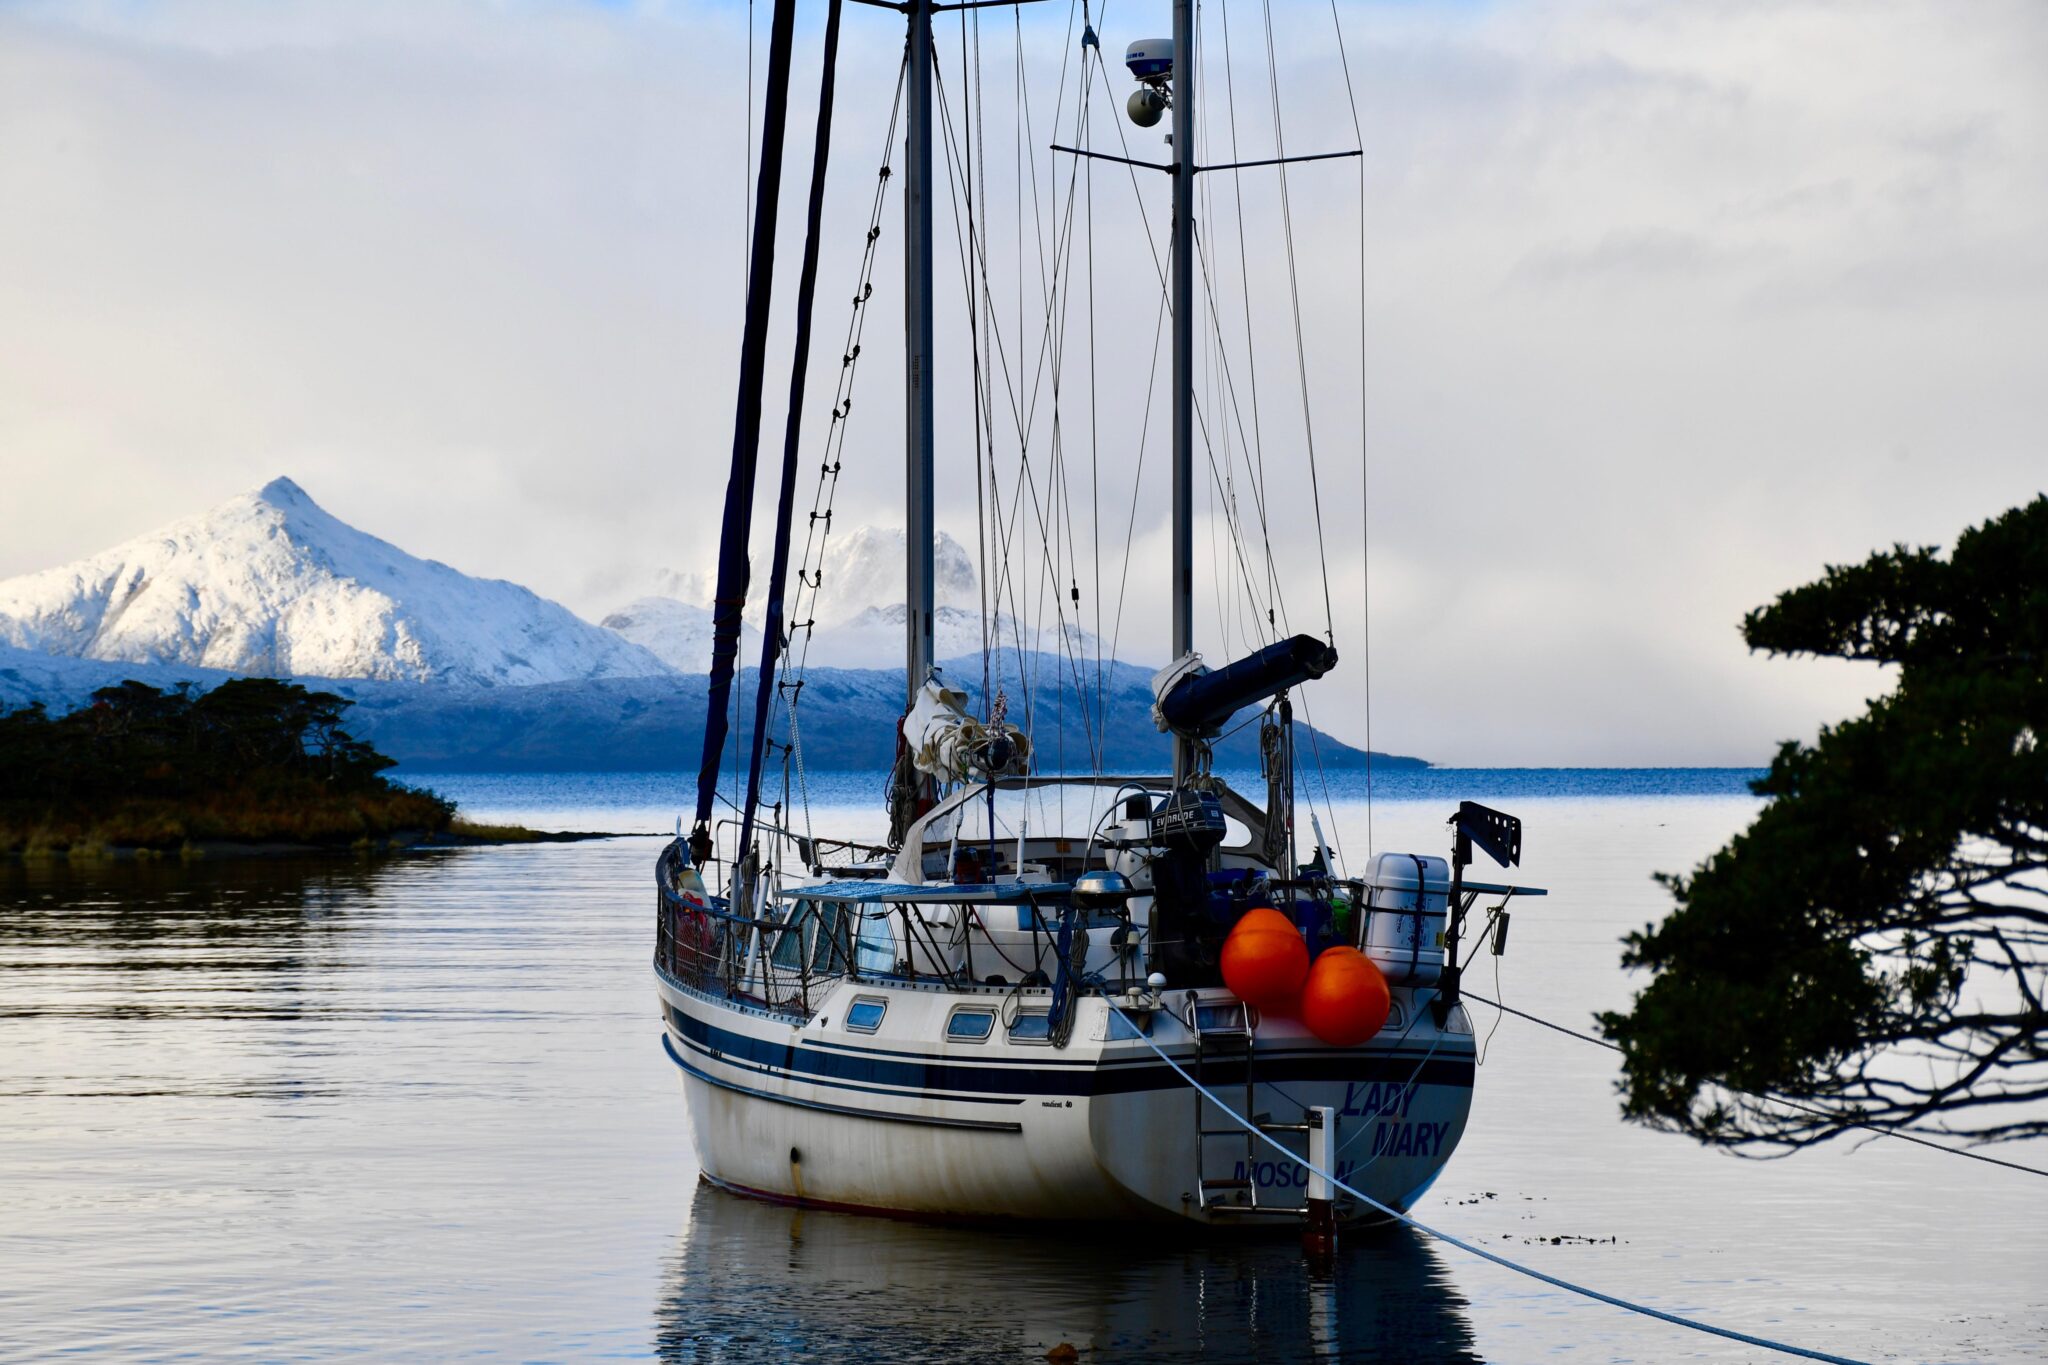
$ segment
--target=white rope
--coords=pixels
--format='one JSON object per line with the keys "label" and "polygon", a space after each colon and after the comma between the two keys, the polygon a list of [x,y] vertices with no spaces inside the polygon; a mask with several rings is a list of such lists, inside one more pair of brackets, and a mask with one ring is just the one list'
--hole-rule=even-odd
{"label": "white rope", "polygon": [[1508,1269],[1566,1291],[1671,1324],[1788,1355],[1840,1365],[1869,1365],[1857,1360],[1767,1339],[1675,1314],[1574,1283],[1508,1259],[1496,1253],[1425,1224],[1345,1183],[1332,1173],[1318,1168],[1246,1119],[1188,1073],[1118,1006],[1108,1002],[1155,1054],[1165,1061],[1186,1083],[1243,1128],[1283,1156],[1374,1209],[1426,1235]]}

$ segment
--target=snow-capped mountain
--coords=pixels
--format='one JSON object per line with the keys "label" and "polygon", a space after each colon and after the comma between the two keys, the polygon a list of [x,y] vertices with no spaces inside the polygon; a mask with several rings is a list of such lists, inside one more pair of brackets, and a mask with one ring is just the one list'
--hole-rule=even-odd
{"label": "snow-capped mountain", "polygon": [[[889,606],[869,606],[849,620],[831,626],[821,625],[809,649],[808,662],[832,667],[860,669],[902,669],[905,665],[907,609],[900,601]],[[980,612],[953,606],[940,606],[934,614],[935,657],[942,660],[980,652],[982,645]]]}
{"label": "snow-capped mountain", "polygon": [[207,511],[70,565],[0,581],[0,643],[54,655],[123,662],[192,665],[243,673],[377,679],[498,686],[668,674],[672,669],[647,650],[511,582],[473,578],[439,562],[422,560],[333,518],[287,477]]}
{"label": "snow-capped mountain", "polygon": [[[672,597],[648,595],[604,617],[600,624],[653,653],[670,667],[685,673],[708,673],[710,666],[713,635],[712,609]],[[742,666],[759,663],[761,632],[752,622],[742,621],[739,660]]]}
{"label": "snow-capped mountain", "polygon": [[[906,537],[903,528],[860,527],[834,534],[827,542],[822,562],[822,586],[819,592],[817,615],[821,628],[851,622],[870,608],[902,608],[905,601]],[[973,559],[959,543],[941,531],[934,544],[934,606],[978,613],[981,606],[978,577]]]}
{"label": "snow-capped mountain", "polygon": [[[823,560],[823,585],[816,604],[817,630],[808,648],[809,665],[845,669],[900,668],[904,662],[906,533],[900,528],[861,527],[833,535]],[[688,673],[709,671],[712,611],[702,603],[666,593],[641,598],[603,619],[602,624],[652,651],[671,666]],[[980,654],[983,644],[980,589],[973,559],[958,542],[941,531],[934,545],[935,653],[942,660]],[[1059,651],[1058,627],[1018,632],[1007,612],[996,618],[996,643],[1004,648]],[[742,667],[759,659],[761,603],[749,602],[740,655]],[[1070,648],[1092,658],[1098,649],[1092,636],[1069,626]],[[684,591],[703,582],[698,576],[665,571],[664,577]]]}
{"label": "snow-capped mountain", "polygon": [[[839,668],[902,668],[904,664],[907,608],[900,603],[887,607],[870,607],[849,621],[819,631],[810,652],[809,662]],[[941,606],[934,613],[934,657],[941,661],[980,655],[983,648],[982,620],[978,610]],[[1017,631],[1013,618],[1006,613],[996,618],[991,645],[1000,651],[1014,651],[1020,646],[1027,652],[1061,653],[1057,628]],[[1100,650],[1093,636],[1070,626],[1067,632],[1070,643],[1067,653],[1093,660]]]}
{"label": "snow-capped mountain", "polygon": [[[200,515],[71,565],[0,582],[0,712],[39,701],[60,712],[84,703],[95,689],[133,679],[153,686],[213,688],[235,674],[286,675],[352,700],[349,731],[410,766],[456,770],[647,770],[696,760],[707,694],[677,672],[701,673],[709,664],[710,610],[672,596],[643,597],[595,627],[514,583],[470,578],[445,565],[418,559],[337,520],[282,478]],[[879,768],[892,761],[903,692],[902,532],[852,532],[826,570],[842,576],[809,652],[805,760],[818,770]],[[1149,669],[1113,662],[1090,679],[1094,701],[1073,707],[1047,703],[1073,682],[1054,627],[1021,634],[999,617],[993,682],[1028,707],[1027,691],[1040,702],[1037,739],[1049,752],[1093,753],[1112,770],[1157,768],[1168,742],[1150,721]],[[941,602],[935,625],[940,660],[974,660],[949,675],[972,692],[983,684],[981,614],[972,565],[958,545],[942,538],[937,548]],[[1245,731],[1226,741],[1218,761],[1256,765],[1256,737]],[[1322,759],[1339,767],[1363,757],[1324,736]],[[744,630],[742,664],[750,676],[761,644],[757,627]],[[1094,659],[1098,644],[1076,630],[1068,653]],[[744,743],[748,707],[732,742]]]}

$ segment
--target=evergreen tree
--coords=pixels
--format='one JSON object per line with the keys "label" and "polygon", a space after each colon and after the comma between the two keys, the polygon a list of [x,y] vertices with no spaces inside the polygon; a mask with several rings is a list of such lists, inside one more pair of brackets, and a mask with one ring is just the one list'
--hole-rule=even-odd
{"label": "evergreen tree", "polygon": [[[2048,496],[1963,533],[1951,554],[1899,546],[1789,592],[1744,619],[1746,642],[1771,654],[1839,657],[1896,667],[1896,686],[1858,717],[1824,729],[1812,744],[1786,742],[1754,790],[1771,799],[1751,827],[1687,876],[1662,878],[1678,907],[1662,923],[1627,936],[1624,964],[1653,974],[1628,1011],[1601,1015],[1601,1029],[1624,1050],[1623,1107],[1628,1117],[1729,1146],[1809,1145],[1860,1123],[1925,1125],[1987,1141],[2048,1134],[2037,1100],[2048,1099],[2048,629]],[[1801,1110],[1770,1102],[1772,1094],[1798,1099]]]}

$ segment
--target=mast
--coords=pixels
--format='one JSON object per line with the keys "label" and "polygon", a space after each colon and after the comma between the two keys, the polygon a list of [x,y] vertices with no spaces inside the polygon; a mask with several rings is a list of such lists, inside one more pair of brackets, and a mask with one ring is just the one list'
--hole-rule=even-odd
{"label": "mast", "polygon": [[906,436],[906,708],[913,704],[934,663],[933,359],[932,60],[932,0],[908,0],[908,43],[905,214]]}
{"label": "mast", "polygon": [[[905,0],[908,25],[906,58],[905,253],[906,618],[905,719],[916,702],[934,664],[934,387],[932,141],[933,0]],[[896,758],[889,789],[892,845],[903,836],[914,819],[929,806],[936,790],[931,778],[915,769],[908,736],[899,729]]]}
{"label": "mast", "polygon": [[[1193,650],[1193,421],[1194,253],[1193,224],[1195,161],[1195,47],[1193,29],[1193,0],[1174,0],[1172,41],[1173,183],[1171,269],[1172,305],[1172,658],[1181,659]],[[1196,741],[1176,730],[1173,743],[1174,780],[1177,787],[1193,773]]]}

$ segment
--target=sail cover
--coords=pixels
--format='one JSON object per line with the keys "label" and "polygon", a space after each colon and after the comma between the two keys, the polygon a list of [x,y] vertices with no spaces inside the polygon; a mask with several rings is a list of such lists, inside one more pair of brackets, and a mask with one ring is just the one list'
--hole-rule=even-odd
{"label": "sail cover", "polygon": [[967,714],[968,694],[934,677],[924,683],[902,725],[915,769],[947,784],[976,778],[1021,775],[1029,771],[1030,739],[1016,727],[999,721],[985,723]]}
{"label": "sail cover", "polygon": [[830,141],[841,11],[841,0],[830,0],[826,25],[804,251],[798,286],[795,335],[777,515],[766,600],[766,615],[751,738],[748,783],[738,847],[743,853],[750,845],[759,802],[764,751],[777,675],[776,660],[785,643],[785,598],[798,466],[826,177],[830,156]]}
{"label": "sail cover", "polygon": [[773,16],[752,242],[732,460],[721,529],[719,568],[713,606],[714,639],[696,812],[696,829],[706,831],[711,816],[728,725],[728,713],[749,576],[748,535],[752,513],[774,258],[796,0],[777,0]]}

